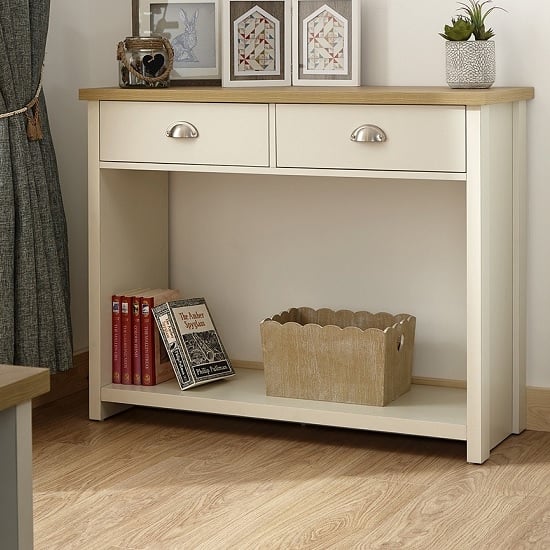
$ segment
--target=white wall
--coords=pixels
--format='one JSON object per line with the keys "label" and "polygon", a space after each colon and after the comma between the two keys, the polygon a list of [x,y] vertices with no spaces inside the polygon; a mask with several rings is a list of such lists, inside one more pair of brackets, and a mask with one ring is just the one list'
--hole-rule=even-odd
{"label": "white wall", "polygon": [[50,23],[45,62],[44,85],[51,129],[56,150],[65,210],[68,224],[73,328],[75,353],[88,348],[87,210],[87,104],[78,100],[78,88],[116,85],[116,46],[118,41],[131,34],[131,0],[51,0]]}
{"label": "white wall", "polygon": [[[52,0],[45,75],[45,85],[53,136],[55,141],[69,228],[73,317],[76,350],[87,348],[86,122],[85,105],[77,100],[78,88],[117,84],[116,43],[130,33],[131,0]],[[546,346],[549,321],[546,313],[550,308],[550,265],[547,242],[550,231],[550,218],[546,210],[550,200],[550,188],[546,176],[550,171],[550,155],[547,150],[550,142],[550,72],[548,68],[550,46],[545,37],[545,23],[550,17],[550,5],[540,0],[500,0],[499,5],[507,9],[508,13],[494,11],[489,22],[496,32],[497,54],[497,86],[530,85],[535,87],[536,98],[528,106],[529,139],[528,258],[528,352],[527,381],[530,386],[550,387],[550,372]],[[453,0],[363,0],[363,85],[444,85],[444,41],[437,34],[456,11],[457,3]]]}

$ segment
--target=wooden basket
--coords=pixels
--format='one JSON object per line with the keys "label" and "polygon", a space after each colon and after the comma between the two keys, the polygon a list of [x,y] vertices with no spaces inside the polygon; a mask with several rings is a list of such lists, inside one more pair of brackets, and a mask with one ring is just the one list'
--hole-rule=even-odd
{"label": "wooden basket", "polygon": [[328,309],[315,310],[307,307],[291,309],[262,321],[260,325],[267,396],[274,396],[381,406],[386,405],[410,389],[416,317],[406,314],[392,315],[388,313],[353,312],[348,310],[335,311]]}

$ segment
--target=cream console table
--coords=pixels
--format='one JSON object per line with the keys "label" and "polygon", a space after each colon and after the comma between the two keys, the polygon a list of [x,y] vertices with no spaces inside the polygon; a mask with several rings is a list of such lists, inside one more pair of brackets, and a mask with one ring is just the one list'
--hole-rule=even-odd
{"label": "cream console table", "polygon": [[[90,419],[101,420],[132,405],[139,405],[465,440],[468,462],[482,463],[501,440],[525,428],[525,242],[526,104],[534,95],[533,88],[494,88],[487,90],[453,90],[441,87],[283,88],[227,89],[190,87],[161,90],[81,89],[80,98],[89,102],[89,157]],[[174,380],[151,388],[111,384],[111,350],[110,295],[127,287],[169,287],[168,179],[171,174],[185,171],[272,175],[352,177],[381,180],[452,181],[466,187],[466,305],[466,377],[463,386],[414,384],[411,391],[384,408],[266,397],[262,370],[240,369],[237,378],[180,393]]]}
{"label": "cream console table", "polygon": [[7,365],[0,365],[0,521],[1,547],[6,550],[28,550],[33,548],[33,504],[32,481],[32,399],[50,390],[50,377],[48,369]]}

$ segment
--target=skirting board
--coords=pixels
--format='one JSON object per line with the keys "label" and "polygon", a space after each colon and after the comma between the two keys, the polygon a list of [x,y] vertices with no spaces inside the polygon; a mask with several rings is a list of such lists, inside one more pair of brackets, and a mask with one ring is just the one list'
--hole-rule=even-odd
{"label": "skirting board", "polygon": [[[67,372],[51,375],[51,392],[38,397],[33,400],[33,407],[39,406],[88,388],[88,352],[86,351],[75,355],[73,359],[74,368]],[[537,431],[550,431],[550,388],[527,387],[527,429]],[[467,387],[465,381],[420,377],[413,377],[413,383],[418,384],[463,388]],[[231,360],[234,366],[244,368],[264,369],[262,363],[258,362]]]}
{"label": "skirting board", "polygon": [[73,368],[65,372],[60,372],[50,376],[50,392],[33,399],[33,408],[46,404],[88,388],[89,358],[89,353],[86,351],[73,355]]}
{"label": "skirting board", "polygon": [[550,431],[550,388],[527,387],[527,429],[537,431]]}

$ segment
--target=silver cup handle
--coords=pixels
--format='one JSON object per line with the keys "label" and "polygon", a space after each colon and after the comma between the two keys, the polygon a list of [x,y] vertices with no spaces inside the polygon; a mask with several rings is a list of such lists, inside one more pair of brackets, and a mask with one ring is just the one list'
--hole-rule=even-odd
{"label": "silver cup handle", "polygon": [[192,124],[188,122],[184,121],[180,121],[171,125],[166,131],[166,136],[172,138],[197,138],[199,135],[197,128]]}
{"label": "silver cup handle", "polygon": [[367,142],[374,143],[385,142],[387,139],[386,133],[379,127],[375,125],[367,124],[354,129],[350,136],[350,140],[356,142]]}

